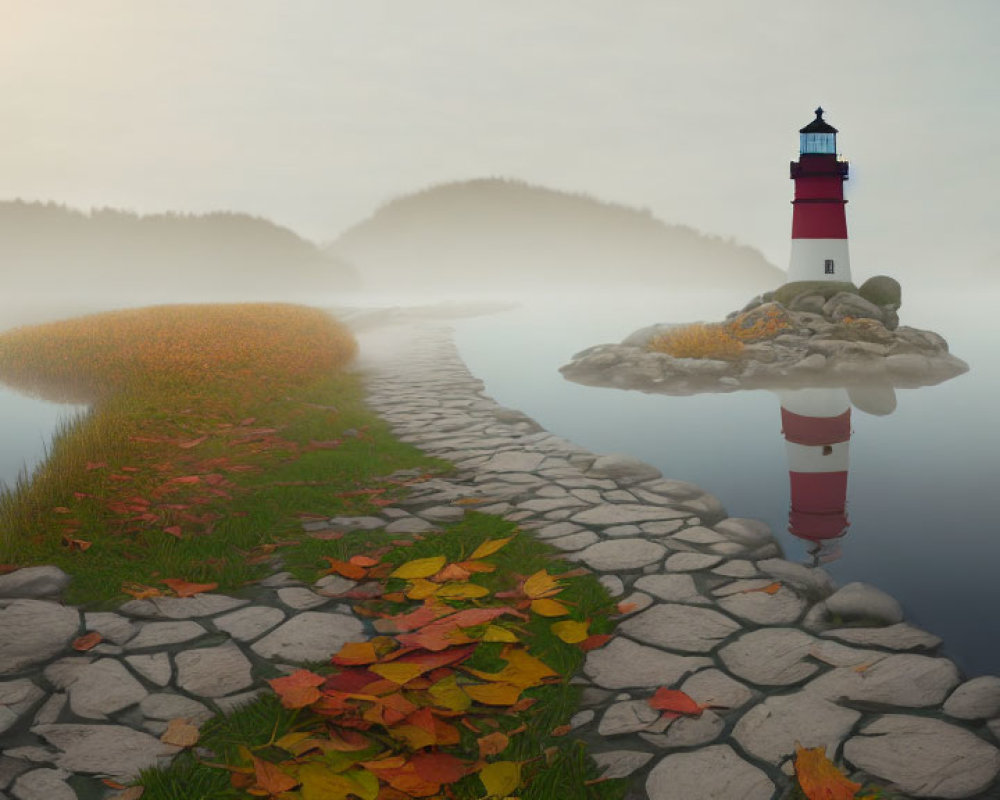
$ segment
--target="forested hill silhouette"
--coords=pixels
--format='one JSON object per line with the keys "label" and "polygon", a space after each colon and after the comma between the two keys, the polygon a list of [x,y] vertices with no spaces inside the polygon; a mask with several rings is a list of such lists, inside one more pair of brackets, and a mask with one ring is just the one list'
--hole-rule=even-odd
{"label": "forested hill silhouette", "polygon": [[19,298],[64,298],[163,302],[195,300],[293,299],[355,287],[357,280],[352,268],[289,230],[264,219],[238,213],[218,212],[201,215],[171,213],[142,216],[128,211],[101,209],[84,212],[61,205],[14,200],[0,202],[0,280],[4,296]]}
{"label": "forested hill silhouette", "polygon": [[546,284],[570,291],[589,286],[627,285],[706,289],[725,285],[755,293],[782,283],[786,274],[766,261],[760,251],[684,226],[666,224],[645,211],[510,180],[479,179],[440,185],[390,201],[363,222],[344,232],[329,249],[355,266],[365,289],[443,287],[455,290],[539,287]]}

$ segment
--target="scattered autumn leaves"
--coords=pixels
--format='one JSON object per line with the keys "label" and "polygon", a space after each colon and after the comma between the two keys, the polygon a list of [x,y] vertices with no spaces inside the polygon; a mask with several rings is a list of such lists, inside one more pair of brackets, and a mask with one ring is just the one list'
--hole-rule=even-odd
{"label": "scattered autumn leaves", "polygon": [[[389,548],[341,559],[326,557],[327,571],[359,582],[340,597],[358,600],[355,610],[372,618],[377,635],[366,641],[346,643],[331,659],[332,671],[299,670],[268,682],[284,707],[297,715],[292,729],[261,747],[241,747],[235,763],[211,764],[230,772],[230,785],[247,796],[296,800],[345,799],[396,800],[413,797],[450,797],[462,785],[461,796],[507,798],[518,792],[552,753],[526,758],[514,758],[512,744],[525,730],[538,699],[535,690],[567,679],[531,651],[530,623],[540,620],[563,645],[584,650],[605,643],[607,635],[590,633],[593,620],[573,618],[576,604],[561,598],[568,578],[581,575],[582,569],[555,575],[544,569],[516,578],[513,588],[492,592],[488,581],[478,579],[497,570],[492,558],[515,537],[487,539],[465,557],[450,561],[441,554],[393,564],[382,560]],[[548,734],[557,737],[570,731],[562,725]]]}

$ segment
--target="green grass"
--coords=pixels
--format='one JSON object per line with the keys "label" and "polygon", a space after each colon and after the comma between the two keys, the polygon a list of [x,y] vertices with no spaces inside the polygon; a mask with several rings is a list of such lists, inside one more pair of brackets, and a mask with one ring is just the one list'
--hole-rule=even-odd
{"label": "green grass", "polygon": [[[525,723],[528,728],[511,736],[508,748],[495,759],[524,762],[525,789],[518,796],[539,800],[563,797],[585,800],[615,800],[623,796],[627,780],[588,782],[598,778],[598,769],[586,755],[583,743],[574,737],[553,735],[551,731],[566,724],[578,706],[578,688],[567,682],[580,666],[584,655],[578,647],[561,642],[550,630],[552,620],[532,614],[520,633],[532,652],[564,677],[562,682],[530,688],[523,693],[539,702],[516,716],[483,709],[469,715],[473,721],[490,715],[499,731],[509,732]],[[166,769],[142,772],[139,783],[145,787],[144,800],[178,800],[183,797],[247,797],[229,786],[226,771],[211,764],[245,762],[241,747],[248,747],[262,757],[287,758],[266,746],[289,731],[322,729],[323,718],[305,709],[287,711],[269,694],[227,716],[217,717],[205,724],[199,745],[213,753],[201,764],[189,751],[181,755]],[[438,533],[415,538],[413,545],[388,551],[381,560],[395,566],[414,559],[445,554],[449,561],[461,560],[483,541],[514,535],[517,527],[499,518],[470,512],[465,519]],[[522,532],[492,558],[497,571],[479,575],[476,580],[496,592],[515,588],[520,578],[544,568],[556,576],[571,569],[552,548]],[[614,603],[593,575],[573,575],[564,579],[564,588],[557,598],[570,606],[572,619],[591,620],[591,632],[610,632]],[[288,566],[304,580],[317,579],[323,555],[343,559],[381,547],[392,537],[382,531],[338,540],[312,543],[294,550]],[[489,671],[502,665],[500,644],[481,643],[468,666]],[[451,786],[457,800],[474,800],[481,796],[481,785],[473,774]],[[478,748],[475,734],[458,725],[463,741],[455,748],[474,760]],[[413,608],[413,604],[380,602],[386,614]],[[385,587],[391,591],[403,583],[390,577]],[[327,665],[314,667],[322,675],[337,668]],[[199,795],[183,794],[198,786]]]}

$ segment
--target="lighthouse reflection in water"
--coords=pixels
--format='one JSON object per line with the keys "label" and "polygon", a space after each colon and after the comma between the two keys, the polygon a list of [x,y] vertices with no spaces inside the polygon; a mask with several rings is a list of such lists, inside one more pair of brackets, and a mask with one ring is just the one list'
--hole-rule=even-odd
{"label": "lighthouse reflection in water", "polygon": [[782,433],[786,441],[791,498],[788,529],[794,536],[813,543],[808,552],[814,565],[835,560],[841,556],[840,541],[848,529],[847,499],[852,405],[860,410],[880,416],[890,414],[896,407],[895,392],[891,386],[874,386],[810,388],[777,391],[781,406]]}

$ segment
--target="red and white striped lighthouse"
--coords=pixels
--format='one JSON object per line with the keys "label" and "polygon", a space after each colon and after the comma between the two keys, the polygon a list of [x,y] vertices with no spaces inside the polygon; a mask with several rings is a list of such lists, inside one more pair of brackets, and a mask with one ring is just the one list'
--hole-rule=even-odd
{"label": "red and white striped lighthouse", "polygon": [[851,281],[843,185],[848,177],[849,163],[837,159],[836,130],[823,119],[822,107],[815,110],[816,118],[800,131],[800,160],[790,164],[791,177],[795,183],[795,198],[793,202],[792,242],[788,281],[824,280]]}
{"label": "red and white striped lighthouse", "polygon": [[809,388],[780,392],[782,428],[788,456],[791,499],[788,530],[794,535],[817,543],[844,535],[849,525],[846,513],[849,449],[851,430],[851,402],[845,388]]}

